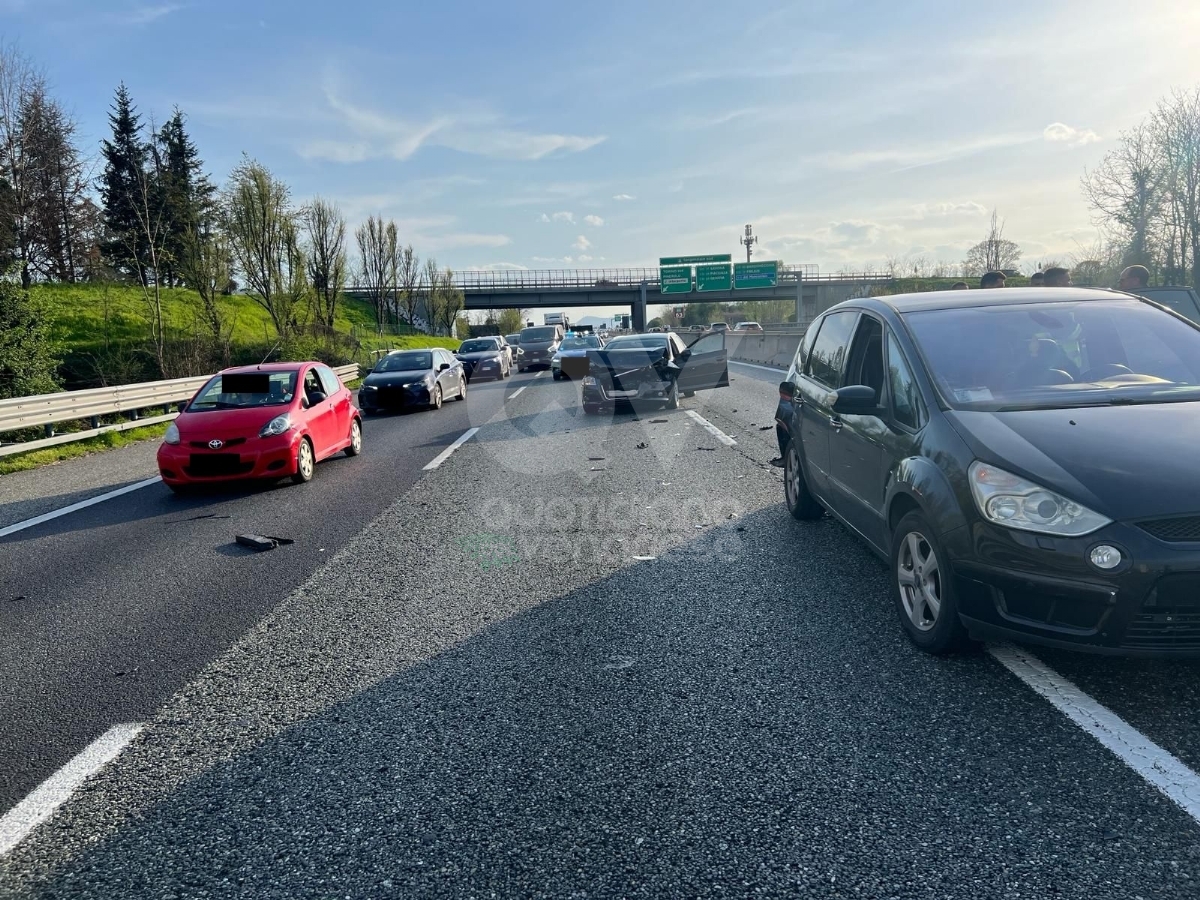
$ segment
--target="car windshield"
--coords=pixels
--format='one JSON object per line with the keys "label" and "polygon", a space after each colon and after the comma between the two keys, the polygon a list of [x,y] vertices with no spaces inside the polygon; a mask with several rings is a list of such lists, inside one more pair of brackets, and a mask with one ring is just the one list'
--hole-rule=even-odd
{"label": "car windshield", "polygon": [[945,400],[952,408],[994,410],[1079,407],[1099,405],[1200,400],[1200,329],[1146,303],[1115,299],[916,311],[903,315]]}
{"label": "car windshield", "polygon": [[520,334],[520,343],[552,341],[555,337],[558,330],[554,327],[536,327],[524,329]]}
{"label": "car windshield", "polygon": [[513,344],[518,344],[520,341],[520,333],[513,333],[505,336],[508,343]]}
{"label": "car windshield", "polygon": [[633,335],[618,337],[609,342],[606,349],[635,349],[640,348],[657,349],[665,347],[669,339],[664,335]]}
{"label": "car windshield", "polygon": [[432,369],[432,354],[428,352],[405,352],[388,354],[377,363],[374,372],[390,372],[423,370]]}
{"label": "car windshield", "polygon": [[189,413],[221,409],[251,408],[289,404],[293,398],[298,374],[297,370],[281,371],[255,371],[247,373],[224,373],[213,377],[202,389],[188,408]]}
{"label": "car windshield", "polygon": [[472,353],[494,351],[498,349],[498,343],[494,340],[475,339],[463,342],[459,349],[458,353]]}
{"label": "car windshield", "polygon": [[560,345],[561,350],[585,349],[590,348],[599,348],[600,344],[599,339],[593,336],[576,336],[565,338]]}

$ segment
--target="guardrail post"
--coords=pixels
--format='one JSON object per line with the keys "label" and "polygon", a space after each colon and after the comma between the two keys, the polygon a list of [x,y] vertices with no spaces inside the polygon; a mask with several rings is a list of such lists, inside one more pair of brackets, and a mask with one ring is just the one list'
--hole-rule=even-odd
{"label": "guardrail post", "polygon": [[51,438],[55,436],[55,429],[53,423],[48,423],[44,425],[44,436],[47,438]]}
{"label": "guardrail post", "polygon": [[91,416],[89,422],[90,428],[94,430],[100,427],[100,416]]}
{"label": "guardrail post", "polygon": [[140,416],[140,411],[136,409],[126,412],[126,418],[131,421],[137,421]]}

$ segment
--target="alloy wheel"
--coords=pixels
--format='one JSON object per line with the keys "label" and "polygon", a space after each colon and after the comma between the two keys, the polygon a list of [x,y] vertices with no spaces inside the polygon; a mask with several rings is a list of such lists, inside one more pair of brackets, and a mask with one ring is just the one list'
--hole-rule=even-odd
{"label": "alloy wheel", "polygon": [[928,539],[914,530],[905,536],[897,557],[896,572],[901,599],[904,609],[914,627],[923,632],[931,631],[937,622],[942,602],[942,575],[936,554]]}

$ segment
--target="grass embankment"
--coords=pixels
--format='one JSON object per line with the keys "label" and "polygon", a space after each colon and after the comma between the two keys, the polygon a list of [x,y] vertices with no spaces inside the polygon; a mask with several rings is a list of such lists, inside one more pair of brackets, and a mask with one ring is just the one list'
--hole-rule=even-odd
{"label": "grass embankment", "polygon": [[28,470],[97,452],[119,448],[142,441],[160,438],[167,428],[168,423],[159,423],[154,425],[118,432],[109,432],[92,438],[20,454],[0,457],[0,477],[22,471]]}

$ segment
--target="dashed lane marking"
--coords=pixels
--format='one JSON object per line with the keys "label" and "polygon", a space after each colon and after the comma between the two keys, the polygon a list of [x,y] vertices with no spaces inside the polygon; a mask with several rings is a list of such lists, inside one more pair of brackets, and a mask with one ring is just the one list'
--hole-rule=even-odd
{"label": "dashed lane marking", "polygon": [[693,410],[687,410],[686,414],[704,427],[713,437],[726,446],[736,446],[737,441],[722,431],[716,426],[707,420],[698,413]]}

